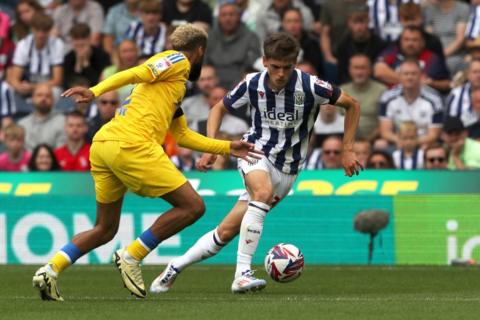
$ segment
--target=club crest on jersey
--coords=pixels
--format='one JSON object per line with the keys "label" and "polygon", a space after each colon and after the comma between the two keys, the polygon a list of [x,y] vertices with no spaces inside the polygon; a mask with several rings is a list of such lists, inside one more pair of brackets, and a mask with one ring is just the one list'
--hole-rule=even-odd
{"label": "club crest on jersey", "polygon": [[259,91],[259,94],[262,99],[264,98],[265,94],[265,92],[261,91]]}
{"label": "club crest on jersey", "polygon": [[300,105],[304,104],[305,96],[306,95],[302,92],[295,92],[294,95],[294,102],[296,105]]}

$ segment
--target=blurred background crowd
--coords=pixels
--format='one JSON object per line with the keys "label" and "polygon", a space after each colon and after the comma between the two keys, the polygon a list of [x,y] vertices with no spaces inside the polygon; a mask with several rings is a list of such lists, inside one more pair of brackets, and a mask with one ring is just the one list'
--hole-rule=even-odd
{"label": "blurred background crowd", "polygon": [[[0,171],[89,171],[89,145],[95,132],[111,119],[133,87],[127,87],[102,95],[92,104],[78,104],[59,96],[63,90],[76,86],[90,87],[106,77],[144,62],[154,54],[170,48],[169,35],[176,26],[189,22],[204,28],[209,34],[209,42],[200,78],[196,83],[189,83],[182,106],[191,128],[205,135],[209,110],[248,73],[261,71],[263,67],[261,42],[269,33],[282,30],[297,38],[301,46],[297,68],[335,84],[360,101],[362,112],[354,151],[366,168],[407,170],[426,169],[480,169],[480,0],[463,1],[459,0],[220,0],[129,0],[119,1],[67,0],[2,0],[0,7]],[[341,169],[342,137],[344,116],[339,108],[327,105],[322,107],[315,125],[305,169]],[[219,138],[238,139],[249,129],[249,111],[246,107],[224,117]],[[183,171],[195,170],[196,153],[179,147],[171,137],[167,137],[164,148],[178,168]],[[218,157],[214,170],[235,169],[235,162],[227,157]]]}

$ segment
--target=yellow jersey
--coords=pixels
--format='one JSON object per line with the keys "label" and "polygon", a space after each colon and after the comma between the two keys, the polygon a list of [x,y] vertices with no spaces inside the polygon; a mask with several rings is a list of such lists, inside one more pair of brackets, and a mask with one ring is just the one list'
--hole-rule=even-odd
{"label": "yellow jersey", "polygon": [[113,140],[129,142],[144,142],[148,141],[163,144],[166,134],[179,105],[185,94],[187,81],[190,71],[190,64],[186,56],[177,51],[169,50],[157,54],[149,59],[143,64],[123,72],[116,77],[112,75],[112,80],[107,79],[91,89],[95,96],[105,92],[105,88],[117,87],[126,83],[137,83],[131,93],[116,112],[115,117],[98,131],[92,141],[102,141]]}

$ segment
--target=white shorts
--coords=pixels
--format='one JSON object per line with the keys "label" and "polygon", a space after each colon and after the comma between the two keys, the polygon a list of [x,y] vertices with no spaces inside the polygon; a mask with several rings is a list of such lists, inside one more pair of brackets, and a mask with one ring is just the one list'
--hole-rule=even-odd
{"label": "white shorts", "polygon": [[[238,169],[243,180],[245,185],[245,175],[255,170],[261,170],[269,173],[273,189],[273,202],[272,206],[275,205],[289,193],[292,188],[295,181],[298,175],[293,175],[284,173],[278,169],[264,156],[252,164],[242,159],[238,159]],[[250,196],[246,190],[239,198],[240,201],[250,201]]]}

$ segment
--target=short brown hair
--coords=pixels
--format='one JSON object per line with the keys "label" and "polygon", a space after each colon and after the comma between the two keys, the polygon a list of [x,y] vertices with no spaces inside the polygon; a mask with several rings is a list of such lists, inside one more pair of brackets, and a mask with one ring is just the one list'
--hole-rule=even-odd
{"label": "short brown hair", "polygon": [[208,35],[204,30],[191,24],[185,24],[176,28],[173,32],[170,37],[170,41],[174,50],[181,51],[191,51],[199,47],[202,47],[206,49]]}
{"label": "short brown hair", "polygon": [[151,13],[161,14],[162,12],[162,6],[161,1],[157,0],[142,0],[139,5],[139,8],[140,12]]}
{"label": "short brown hair", "polygon": [[265,40],[263,46],[264,54],[267,59],[273,59],[287,61],[296,60],[299,53],[300,47],[296,39],[292,36],[287,33],[283,32],[277,32],[269,35]]}
{"label": "short brown hair", "polygon": [[430,150],[441,149],[445,152],[446,158],[448,161],[449,157],[449,153],[450,153],[448,148],[443,145],[442,145],[438,143],[434,143],[434,144],[427,147],[424,151],[424,162],[428,161],[427,160],[427,155]]}
{"label": "short brown hair", "polygon": [[405,20],[409,21],[414,19],[422,14],[420,5],[413,2],[407,2],[409,3],[404,3],[400,5],[399,10],[399,17],[401,20]]}
{"label": "short brown hair", "polygon": [[33,15],[31,25],[32,29],[38,30],[41,31],[50,31],[53,27],[54,23],[53,19],[49,16],[45,14],[40,12],[37,12]]}
{"label": "short brown hair", "polygon": [[20,139],[24,140],[25,134],[25,129],[21,126],[14,123],[13,123],[9,125],[4,129],[4,133],[5,139]]}
{"label": "short brown hair", "polygon": [[89,38],[90,36],[90,28],[87,24],[83,23],[77,23],[71,28],[70,33],[70,35],[72,39],[82,39]]}

